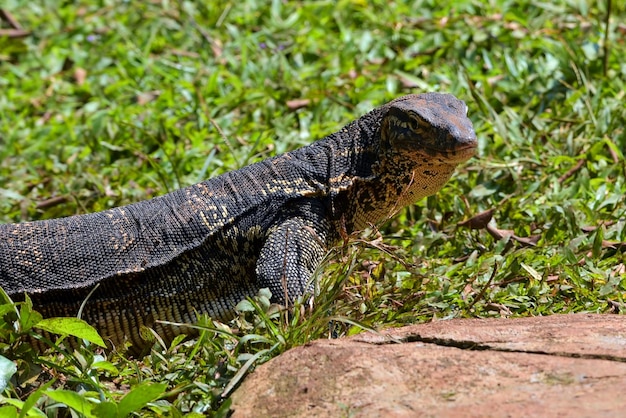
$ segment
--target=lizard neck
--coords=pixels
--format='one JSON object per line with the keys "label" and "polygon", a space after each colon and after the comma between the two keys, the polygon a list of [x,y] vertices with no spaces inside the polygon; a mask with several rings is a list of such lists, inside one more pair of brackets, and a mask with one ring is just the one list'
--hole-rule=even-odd
{"label": "lizard neck", "polygon": [[385,169],[383,161],[374,167],[374,174],[373,178],[360,180],[354,183],[352,195],[349,199],[352,207],[346,212],[352,215],[350,221],[346,223],[346,229],[350,232],[364,229],[372,224],[376,225],[389,219],[399,212],[402,208],[415,203],[425,197],[435,194],[449,179],[455,169],[455,165],[451,165],[425,158],[418,158],[418,163],[396,164],[392,167]]}

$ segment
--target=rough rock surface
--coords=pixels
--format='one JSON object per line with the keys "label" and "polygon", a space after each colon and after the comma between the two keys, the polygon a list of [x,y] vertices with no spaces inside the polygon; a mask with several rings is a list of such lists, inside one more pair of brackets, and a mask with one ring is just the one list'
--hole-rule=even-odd
{"label": "rough rock surface", "polygon": [[626,398],[623,394],[626,383],[626,316],[578,314],[514,319],[465,319],[442,321],[390,330],[378,334],[366,333],[350,338],[334,340],[319,340],[291,350],[261,366],[245,380],[232,397],[233,417],[470,417],[556,416],[561,417],[609,417],[626,416]]}

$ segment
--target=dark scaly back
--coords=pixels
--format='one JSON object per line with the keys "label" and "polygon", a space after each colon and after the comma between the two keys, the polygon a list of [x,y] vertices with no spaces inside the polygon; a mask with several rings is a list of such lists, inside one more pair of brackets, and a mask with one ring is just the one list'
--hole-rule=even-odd
{"label": "dark scaly back", "polygon": [[[141,272],[152,267],[165,265],[178,256],[197,247],[234,224],[241,218],[256,210],[263,216],[268,209],[278,210],[291,195],[280,181],[279,168],[266,161],[157,198],[97,213],[73,216],[66,218],[7,225],[0,225],[0,285],[11,294],[26,292],[38,293],[47,290],[89,287],[107,278]],[[262,219],[257,220],[259,227],[265,226]],[[290,172],[297,176],[298,170],[294,169]],[[276,180],[276,186],[266,179]]]}
{"label": "dark scaly back", "polygon": [[[331,203],[329,177],[341,178],[347,188],[357,177],[370,174],[375,154],[364,155],[359,151],[363,140],[371,137],[379,124],[379,112],[374,110],[361,121],[354,122],[333,135],[302,148],[153,199],[101,212],[44,221],[0,225],[0,284],[10,295],[45,292],[54,289],[85,289],[110,278],[136,274],[169,263],[175,258],[198,247],[246,218],[247,225],[267,230],[275,221],[274,217],[293,202],[305,197],[315,197]],[[364,130],[355,135],[355,126]],[[353,145],[346,151],[346,140]]]}
{"label": "dark scaly back", "polygon": [[[404,96],[373,110],[335,133],[308,146],[157,198],[101,212],[58,219],[0,226],[0,285],[11,294],[92,286],[105,278],[140,272],[152,267],[166,264],[176,257],[201,245],[219,232],[238,222],[244,215],[258,218],[250,223],[267,228],[273,223],[272,216],[303,197],[315,197],[323,200],[331,219],[349,232],[387,218],[404,206],[437,191],[448,178],[456,165],[469,157],[467,153],[458,160],[453,159],[456,147],[467,143],[475,145],[475,136],[465,114],[465,105],[451,95],[424,94]],[[405,129],[411,119],[421,125],[414,129]]]}

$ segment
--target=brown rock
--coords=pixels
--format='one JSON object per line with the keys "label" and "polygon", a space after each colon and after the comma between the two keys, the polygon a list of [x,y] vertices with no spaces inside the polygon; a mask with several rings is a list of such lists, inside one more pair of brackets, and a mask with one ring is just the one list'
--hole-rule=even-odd
{"label": "brown rock", "polygon": [[626,416],[626,398],[623,393],[626,382],[626,317],[580,314],[516,319],[466,319],[442,321],[390,330],[380,334],[367,333],[340,340],[321,340],[293,349],[257,368],[232,395],[234,417],[467,417],[516,417],[520,416],[579,417]]}

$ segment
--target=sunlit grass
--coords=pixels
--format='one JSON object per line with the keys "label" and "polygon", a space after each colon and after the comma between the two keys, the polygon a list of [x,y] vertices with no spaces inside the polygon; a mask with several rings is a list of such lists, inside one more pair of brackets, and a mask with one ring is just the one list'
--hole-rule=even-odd
{"label": "sunlit grass", "polygon": [[[313,306],[297,306],[290,316],[276,312],[261,294],[232,325],[207,321],[201,339],[156,347],[142,360],[100,351],[94,343],[40,357],[20,338],[37,328],[23,327],[11,303],[3,306],[0,330],[0,354],[11,360],[0,372],[17,367],[4,393],[0,415],[28,410],[33,414],[63,414],[68,408],[101,417],[138,409],[142,415],[226,414],[230,389],[250,367],[310,339],[353,334],[363,327],[383,328],[439,318],[544,315],[568,312],[622,313],[626,291],[626,186],[625,79],[625,5],[614,3],[607,33],[604,2],[414,2],[258,2],[159,2],[83,1],[80,6],[54,1],[29,2],[10,0],[2,4],[30,34],[19,38],[0,37],[0,222],[16,222],[88,213],[153,197],[297,147],[333,132],[375,106],[403,94],[426,91],[451,92],[466,101],[479,138],[479,155],[459,170],[441,192],[404,211],[400,216],[332,251],[319,272],[322,291]],[[473,217],[491,210],[486,226]]]}

